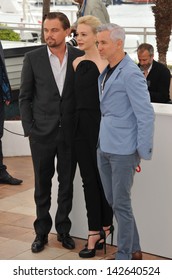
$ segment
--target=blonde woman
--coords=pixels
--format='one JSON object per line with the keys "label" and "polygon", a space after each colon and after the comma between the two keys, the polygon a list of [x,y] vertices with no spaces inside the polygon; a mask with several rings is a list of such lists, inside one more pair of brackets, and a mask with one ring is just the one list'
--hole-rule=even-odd
{"label": "blonde woman", "polygon": [[78,164],[79,164],[80,172],[82,178],[87,212],[89,233],[88,234],[88,241],[84,249],[78,253],[81,258],[89,258],[94,257],[97,249],[103,249],[103,244],[105,251],[106,241],[106,236],[111,233],[113,237],[112,214],[112,208],[109,206],[105,197],[98,170],[97,165],[96,149],[98,138],[100,119],[100,114],[98,90],[98,77],[107,65],[107,61],[101,59],[97,48],[96,33],[97,27],[101,25],[99,19],[93,16],[84,16],[79,19],[77,25],[77,42],[80,50],[86,51],[84,55],[75,59],[73,65],[75,72],[75,86],[76,108],[76,123],[75,140]]}

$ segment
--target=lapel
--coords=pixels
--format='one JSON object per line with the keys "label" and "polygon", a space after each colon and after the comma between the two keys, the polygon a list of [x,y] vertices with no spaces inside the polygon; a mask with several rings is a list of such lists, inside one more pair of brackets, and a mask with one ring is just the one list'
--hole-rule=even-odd
{"label": "lapel", "polygon": [[108,70],[108,67],[106,67],[104,71],[102,73],[99,78],[99,88],[100,96],[100,100],[103,100],[106,96],[109,90],[109,89],[114,81],[115,81],[123,68],[127,63],[129,59],[129,56],[126,54],[122,61],[120,62],[109,78],[106,82],[104,87],[103,94],[102,93],[102,86],[103,80]]}
{"label": "lapel", "polygon": [[43,74],[46,78],[48,82],[49,81],[51,85],[51,87],[57,88],[55,89],[60,97],[60,93],[54,77],[54,75],[51,67],[50,60],[48,55],[47,46],[46,46],[42,48],[42,51],[40,57],[41,62],[40,60],[40,62],[41,68],[43,72]]}
{"label": "lapel", "polygon": [[[157,68],[156,70],[156,62],[157,61],[153,60],[151,69],[150,70],[146,78],[150,77],[148,76],[150,75],[155,72],[156,72]],[[155,71],[152,71],[153,70]]]}
{"label": "lapel", "polygon": [[72,63],[73,61],[73,57],[72,48],[69,48],[67,44],[68,53],[67,62],[66,70],[66,74],[63,88],[62,95],[62,96],[66,93],[66,89],[67,85],[69,82],[69,78],[71,77],[73,69]]}
{"label": "lapel", "polygon": [[108,68],[106,68],[102,74],[100,76],[99,90],[100,94],[100,100],[103,100],[106,96],[113,82],[114,82],[121,71],[121,67],[118,67],[117,65],[117,67],[106,82],[104,86],[104,88],[102,91],[103,83],[104,79],[108,71]]}

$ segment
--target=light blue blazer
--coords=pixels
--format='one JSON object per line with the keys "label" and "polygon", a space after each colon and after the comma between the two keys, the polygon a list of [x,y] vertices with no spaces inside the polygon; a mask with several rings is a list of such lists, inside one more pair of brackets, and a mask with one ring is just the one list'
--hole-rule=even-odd
{"label": "light blue blazer", "polygon": [[108,69],[107,67],[98,78],[101,115],[101,119],[99,137],[99,144],[100,148],[103,152],[122,155],[128,155],[138,151],[139,157],[147,160],[151,159],[153,144],[154,122],[154,112],[152,104],[150,102],[150,96],[148,90],[146,81],[138,66],[132,61],[130,57],[126,54],[123,60],[119,64],[105,84],[103,92],[102,91],[102,84]]}

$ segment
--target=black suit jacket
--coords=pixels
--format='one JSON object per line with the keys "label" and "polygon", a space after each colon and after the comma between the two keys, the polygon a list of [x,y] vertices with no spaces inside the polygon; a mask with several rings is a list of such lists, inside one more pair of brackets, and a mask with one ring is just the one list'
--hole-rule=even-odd
{"label": "black suit jacket", "polygon": [[[3,68],[5,72],[5,78],[6,82],[8,85],[9,89],[8,94],[5,94],[5,98],[6,96],[8,100],[11,100],[11,88],[8,76],[7,70],[6,68],[4,55],[3,48],[0,40],[0,63],[4,64],[3,65]],[[4,102],[4,95],[3,91],[1,87],[1,84],[0,87],[0,102]]]}
{"label": "black suit jacket", "polygon": [[59,125],[63,130],[64,136],[67,142],[70,143],[74,128],[74,115],[75,109],[74,86],[74,72],[72,64],[73,60],[77,57],[83,55],[83,52],[73,47],[68,45],[68,53],[67,70],[62,95],[61,97],[53,75],[46,46],[40,47],[39,49],[26,53],[23,64],[21,76],[21,85],[19,97],[19,103],[22,122],[25,136],[30,136],[34,139],[41,142],[49,142],[57,136]]}
{"label": "black suit jacket", "polygon": [[[153,59],[153,64],[151,69],[146,79],[147,79],[148,89],[150,93],[151,102],[158,103],[168,103],[170,100],[169,92],[170,90],[170,86],[171,74],[168,68],[164,65],[154,60]],[[139,66],[140,68],[140,63]]]}

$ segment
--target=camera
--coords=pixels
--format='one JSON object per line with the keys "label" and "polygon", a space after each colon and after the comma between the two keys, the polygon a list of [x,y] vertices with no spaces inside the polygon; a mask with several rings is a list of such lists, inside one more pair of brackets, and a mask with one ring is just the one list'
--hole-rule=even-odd
{"label": "camera", "polygon": [[75,38],[74,37],[66,43],[68,43],[68,44],[75,47],[76,45],[77,47],[77,42]]}
{"label": "camera", "polygon": [[67,43],[72,46],[76,47],[77,45],[76,34],[76,30],[73,30],[71,34],[72,34],[73,38],[72,36],[72,40],[71,38]]}

